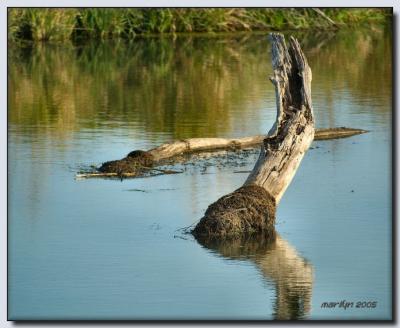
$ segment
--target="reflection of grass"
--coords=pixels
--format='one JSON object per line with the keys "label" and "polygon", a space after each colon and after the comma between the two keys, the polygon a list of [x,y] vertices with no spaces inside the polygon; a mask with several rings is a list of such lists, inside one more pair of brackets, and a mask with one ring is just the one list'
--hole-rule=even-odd
{"label": "reflection of grass", "polygon": [[[392,71],[391,58],[392,54],[391,29],[386,29],[368,30],[356,30],[351,33],[343,33],[333,34],[331,39],[317,52],[309,55],[309,60],[313,70],[315,78],[313,82],[314,86],[323,89],[326,97],[335,98],[335,88],[332,88],[332,81],[335,81],[335,87],[340,88],[348,89],[355,101],[362,101],[366,99],[370,101],[378,101],[390,107],[391,98],[383,96],[391,93],[392,82],[391,69]],[[344,76],[351,76],[351,81],[342,78]],[[382,106],[377,106],[376,110],[382,109]],[[338,85],[338,83],[343,83],[343,85]]]}
{"label": "reflection of grass", "polygon": [[[202,137],[232,135],[232,115],[239,115],[245,125],[249,109],[262,108],[266,93],[271,92],[271,109],[274,105],[272,89],[266,75],[271,71],[265,37],[243,35],[234,37],[190,37],[137,39],[133,42],[95,42],[79,48],[68,45],[44,45],[28,48],[10,48],[9,71],[9,122],[18,126],[32,126],[34,131],[55,133],[61,135],[80,128],[94,128],[105,124],[109,127],[121,124],[115,122],[133,122],[149,133],[168,133],[173,138]],[[375,96],[391,89],[391,35],[382,30],[356,31],[336,34],[316,33],[296,33],[306,52],[314,74],[313,89],[333,100],[335,96],[332,84],[345,83],[345,87],[355,100],[367,98],[382,102],[385,107],[390,107],[390,99]],[[234,109],[240,108],[240,112],[233,113]]]}
{"label": "reflection of grass", "polygon": [[189,32],[221,32],[267,30],[296,29],[306,29],[313,28],[323,29],[332,28],[333,24],[350,26],[387,21],[391,14],[391,10],[377,9],[334,9],[290,8],[282,9],[278,8],[250,9],[237,8],[233,9],[224,8],[190,9],[128,9],[100,8],[68,9],[27,9],[15,8],[9,10],[9,40],[63,40],[69,38],[77,39],[122,37],[129,38],[138,34],[143,34]]}
{"label": "reflection of grass", "polygon": [[[224,122],[224,131],[229,129],[229,109],[232,99],[237,99],[239,104],[245,100],[244,94],[250,98],[262,88],[258,83],[254,85],[252,81],[255,77],[263,79],[266,71],[266,60],[260,64],[259,58],[263,56],[265,49],[259,48],[255,51],[242,44],[240,38],[230,39],[213,39],[196,38],[160,39],[153,38],[125,44],[120,42],[95,44],[76,49],[64,46],[45,46],[32,48],[25,54],[20,50],[11,51],[9,88],[10,122],[44,126],[57,124],[57,132],[74,129],[76,116],[87,121],[87,127],[93,127],[107,120],[140,121],[151,131],[160,131],[173,133],[177,138],[187,134],[198,135],[215,135],[217,122]],[[177,122],[196,122],[203,122],[196,127],[182,124],[181,129],[175,129]],[[254,48],[254,39],[249,45]],[[228,60],[235,55],[234,60]]]}

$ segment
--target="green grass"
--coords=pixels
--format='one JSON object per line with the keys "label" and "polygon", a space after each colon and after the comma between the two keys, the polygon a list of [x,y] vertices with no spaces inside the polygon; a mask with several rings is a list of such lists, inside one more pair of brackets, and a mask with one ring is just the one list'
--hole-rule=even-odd
{"label": "green grass", "polygon": [[166,8],[162,9],[102,8],[65,9],[53,8],[14,8],[8,10],[8,40],[13,41],[60,41],[70,39],[75,40],[119,38],[131,38],[137,35],[202,32],[223,32],[246,31],[275,30],[324,29],[337,28],[343,26],[357,26],[374,23],[383,23],[389,21],[392,14],[390,9],[341,9],[284,8],[272,8],[248,9],[240,8],[174,9]]}

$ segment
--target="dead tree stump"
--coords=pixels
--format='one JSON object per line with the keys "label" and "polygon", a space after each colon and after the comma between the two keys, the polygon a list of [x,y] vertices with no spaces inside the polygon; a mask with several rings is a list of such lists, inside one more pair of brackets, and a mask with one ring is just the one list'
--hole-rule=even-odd
{"label": "dead tree stump", "polygon": [[274,227],[276,207],[295,174],[304,155],[310,146],[314,138],[314,123],[311,96],[311,83],[312,77],[311,70],[297,40],[291,36],[287,47],[283,34],[271,33],[269,37],[271,42],[273,75],[270,79],[275,87],[276,97],[277,115],[275,123],[263,141],[261,152],[253,170],[242,187],[232,193],[221,198],[209,206],[204,216],[192,231],[193,235],[228,236],[269,231]]}

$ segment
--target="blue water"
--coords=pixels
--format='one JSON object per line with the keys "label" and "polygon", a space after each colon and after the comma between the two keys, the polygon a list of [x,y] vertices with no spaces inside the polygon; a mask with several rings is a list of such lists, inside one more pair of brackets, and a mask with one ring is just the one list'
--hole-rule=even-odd
{"label": "blue water", "polygon": [[[279,205],[276,221],[280,244],[256,254],[239,247],[230,253],[205,247],[177,230],[197,221],[211,202],[241,186],[247,175],[234,170],[252,170],[257,154],[250,155],[239,169],[231,165],[208,168],[206,172],[196,167],[188,167],[184,173],[121,181],[100,179],[77,180],[73,178],[81,167],[123,157],[132,149],[148,149],[177,138],[211,136],[245,136],[267,132],[275,119],[274,90],[266,78],[271,72],[268,45],[264,35],[251,35],[239,40],[230,36],[140,40],[137,48],[124,44],[102,44],[99,48],[51,46],[12,55],[9,60],[9,204],[9,276],[9,319],[271,319],[278,318],[335,319],[391,319],[391,277],[392,236],[391,209],[391,36],[388,30],[367,30],[325,35],[298,35],[313,70],[313,101],[317,128],[344,126],[366,129],[369,133],[345,139],[314,142]],[[308,295],[304,309],[287,305],[287,298],[297,292]],[[323,302],[354,302],[354,308],[321,308]],[[114,51],[134,59],[126,64],[114,63]],[[377,302],[375,308],[355,308],[357,301]],[[165,49],[162,57],[152,53],[152,47]],[[295,314],[285,313],[291,307],[297,309]]]}

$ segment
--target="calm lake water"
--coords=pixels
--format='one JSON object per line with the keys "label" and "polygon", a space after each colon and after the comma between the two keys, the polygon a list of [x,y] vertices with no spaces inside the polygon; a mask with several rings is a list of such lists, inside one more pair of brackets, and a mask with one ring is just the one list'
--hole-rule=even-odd
{"label": "calm lake water", "polygon": [[[237,158],[236,165],[224,164],[224,159],[232,161],[228,154],[219,156],[220,165],[210,166],[203,164],[185,167],[185,173],[121,181],[100,179],[74,180],[75,174],[84,167],[123,157],[133,149],[148,149],[170,140],[192,137],[235,137],[266,133],[276,118],[274,86],[267,80],[272,71],[266,34],[260,34],[137,39],[131,42],[108,42],[82,45],[39,45],[34,48],[9,48],[8,74],[9,270],[9,319],[391,319],[391,277],[392,235],[391,208],[391,129],[392,109],[391,56],[392,48],[390,28],[373,27],[364,30],[297,34],[313,71],[313,99],[316,124],[319,128],[343,126],[367,129],[369,133],[346,139],[314,142],[280,204],[277,215],[278,239],[272,243],[256,240],[239,240],[229,243],[202,245],[178,230],[197,221],[211,202],[241,186],[249,173],[233,173],[252,169],[258,154]],[[321,303],[344,301],[355,303],[349,308],[322,308]],[[376,302],[375,308],[356,308],[356,302]]]}

